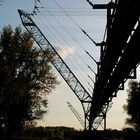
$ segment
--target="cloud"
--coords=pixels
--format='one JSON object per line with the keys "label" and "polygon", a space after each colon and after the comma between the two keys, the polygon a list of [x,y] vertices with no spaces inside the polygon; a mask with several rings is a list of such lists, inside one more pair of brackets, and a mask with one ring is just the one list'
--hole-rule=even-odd
{"label": "cloud", "polygon": [[71,55],[75,53],[75,49],[70,47],[66,47],[64,48],[60,48],[58,51],[59,55],[63,58],[61,59],[64,59],[70,55]]}

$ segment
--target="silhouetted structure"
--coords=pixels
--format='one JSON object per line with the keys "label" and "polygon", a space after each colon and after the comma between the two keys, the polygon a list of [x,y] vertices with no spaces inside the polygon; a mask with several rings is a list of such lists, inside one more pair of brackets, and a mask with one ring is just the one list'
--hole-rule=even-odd
{"label": "silhouetted structure", "polygon": [[104,40],[100,43],[95,43],[96,45],[101,47],[101,53],[100,60],[97,64],[98,68],[94,85],[94,89],[92,97],[89,94],[84,88],[80,82],[66,64],[63,60],[57,53],[54,48],[40,30],[34,22],[31,17],[31,15],[24,11],[20,10],[19,11],[20,16],[23,24],[28,31],[33,33],[33,37],[43,51],[43,47],[47,47],[52,53],[56,54],[56,59],[53,64],[69,86],[81,102],[84,111],[85,117],[85,129],[91,130],[93,129],[97,129],[104,119],[104,129],[106,129],[106,114],[108,110],[112,104],[112,98],[116,96],[118,91],[124,89],[124,84],[126,80],[132,78],[136,78],[136,69],[140,61],[139,48],[140,44],[139,40],[140,32],[140,10],[138,1],[128,0],[116,0],[113,2],[112,0],[107,4],[102,4],[96,5],[92,4],[89,0],[87,0],[94,10],[97,9],[107,9],[107,24],[106,29],[105,36]]}

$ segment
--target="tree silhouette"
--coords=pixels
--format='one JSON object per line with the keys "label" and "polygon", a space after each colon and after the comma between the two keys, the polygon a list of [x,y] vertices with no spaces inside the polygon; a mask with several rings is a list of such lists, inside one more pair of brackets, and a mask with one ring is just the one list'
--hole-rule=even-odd
{"label": "tree silhouette", "polygon": [[127,113],[129,116],[130,117],[126,119],[126,123],[129,124],[135,128],[136,130],[140,130],[140,82],[134,81],[130,81],[129,84],[128,94],[127,105],[124,105],[124,109]]}
{"label": "tree silhouette", "polygon": [[35,120],[42,118],[47,111],[47,95],[52,92],[52,91],[58,83],[55,75],[54,74],[50,65],[50,62],[45,55],[49,55],[49,53],[46,49],[44,52],[35,47],[32,37],[32,35],[24,31],[22,31],[21,27],[16,27],[14,31],[10,25],[9,25],[2,29],[0,36],[0,127],[6,129],[8,133],[15,133],[18,129],[20,132],[20,128],[24,128],[25,126],[33,124]]}

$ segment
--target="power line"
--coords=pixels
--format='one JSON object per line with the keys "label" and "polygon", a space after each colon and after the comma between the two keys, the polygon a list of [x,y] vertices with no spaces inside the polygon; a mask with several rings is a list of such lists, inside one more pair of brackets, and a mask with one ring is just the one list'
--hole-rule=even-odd
{"label": "power line", "polygon": [[[90,37],[86,31],[82,29],[80,25],[67,13],[58,3],[58,2],[55,1],[57,0],[53,0],[58,7],[69,17],[67,18],[71,18],[70,19],[83,33],[96,45],[98,44]],[[78,45],[85,51],[86,51],[86,54],[88,54],[88,57],[89,55],[96,63],[98,61],[95,61],[96,60],[92,57],[91,57],[92,56],[88,53],[87,52],[85,49],[73,36],[59,21],[54,17],[56,16],[53,16],[53,15],[46,7],[47,10],[51,15],[52,16],[56,19],[55,20],[57,20],[58,22],[61,26],[71,37],[75,42],[77,42]]]}
{"label": "power line", "polygon": [[[66,43],[68,43],[68,45],[72,48],[70,44],[65,40],[65,38],[63,38],[63,37],[57,30],[50,22],[48,19],[48,22],[57,34],[59,34],[63,39]],[[74,66],[77,67],[78,65],[85,74],[85,75],[88,73],[84,71],[86,70],[82,68],[80,64]],[[81,81],[84,81],[89,82],[87,80],[83,78],[83,75],[80,70],[79,75],[81,73],[80,77],[84,80]],[[45,25],[46,28],[48,29],[46,30],[50,30],[50,28],[46,26],[46,25],[45,23],[43,24],[39,24],[41,25],[41,26],[44,25]],[[57,40],[57,36],[56,38],[53,31],[52,33],[56,40]],[[69,61],[73,66],[74,63],[73,64],[71,60],[71,63],[69,59]],[[42,22],[40,18],[39,21],[39,23],[41,22],[42,23],[43,21]],[[75,62],[78,63],[76,59],[74,62]],[[46,17],[42,18],[45,19],[45,18]],[[44,32],[46,29],[45,30],[43,29]],[[60,45],[63,46],[63,44]],[[78,55],[79,57],[81,56],[79,55]],[[85,86],[87,86],[86,84]],[[36,16],[37,16],[37,15],[36,14]],[[38,16],[38,18],[39,18],[39,17]],[[47,33],[48,33],[48,32],[47,31]],[[58,42],[59,42],[59,41],[58,40]],[[61,51],[61,48],[60,49]],[[63,49],[63,48],[62,47],[62,49]],[[82,59],[82,58],[81,57],[81,59]]]}
{"label": "power line", "polygon": [[[55,19],[57,23],[59,23],[60,26],[62,26],[60,27],[64,29],[66,33],[68,33],[71,37],[84,51],[84,53],[85,51],[87,55],[87,52],[84,48],[77,40],[78,39],[75,39],[71,33],[64,27],[62,23],[60,23],[60,21],[49,11],[51,10],[48,10],[45,6],[45,8],[50,15]],[[74,24],[76,24],[77,27],[85,34],[91,39],[89,40],[92,40],[93,43],[96,44],[96,42],[89,37],[89,36],[80,26],[76,21],[75,23],[75,20],[70,16],[69,15],[58,3],[54,0],[57,5],[60,9],[62,9],[63,12],[71,19]],[[54,26],[51,25],[53,29],[57,32],[64,41],[70,46],[69,44],[61,34],[56,30]],[[39,8],[36,4],[34,9],[38,9],[36,10],[41,16],[41,12],[39,10],[40,6]],[[85,62],[85,60],[79,55],[78,55],[84,63],[84,65],[85,63],[87,67],[87,62]],[[81,67],[82,70],[84,70],[81,66],[80,64],[79,67]],[[43,5],[41,8],[44,7]],[[46,21],[49,22],[49,20]],[[74,61],[77,62],[77,61],[78,60]],[[85,72],[86,74],[88,73],[86,72]],[[37,14],[36,12],[35,15]],[[71,48],[73,48],[72,46]],[[42,6],[42,3],[41,4]],[[83,76],[82,77],[83,79]],[[85,82],[85,79],[84,80]]]}
{"label": "power line", "polygon": [[80,30],[94,43],[96,46],[96,42],[83,30],[85,29],[82,29],[80,25],[66,12],[56,1],[57,0],[53,0],[57,5],[61,10],[62,8],[62,10],[73,22],[74,23],[75,23]]}

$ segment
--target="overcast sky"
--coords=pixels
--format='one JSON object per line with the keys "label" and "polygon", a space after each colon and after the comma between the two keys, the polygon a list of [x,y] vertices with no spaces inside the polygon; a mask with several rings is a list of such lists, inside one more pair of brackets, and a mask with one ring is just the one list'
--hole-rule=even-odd
{"label": "overcast sky", "polygon": [[[55,46],[59,53],[66,63],[71,69],[76,76],[84,86],[89,93],[92,94],[92,90],[93,82],[95,77],[94,73],[86,66],[89,64],[93,71],[97,72],[97,67],[95,63],[85,52],[86,49],[98,62],[100,55],[100,48],[96,47],[95,44],[80,30],[83,29],[88,33],[92,39],[97,42],[102,42],[106,24],[106,10],[93,10],[86,0],[40,0],[42,3],[36,6],[40,6],[38,16],[35,15],[33,18],[45,35],[50,42]],[[83,116],[83,112],[81,103],[62,78],[56,70],[54,69],[58,77],[59,81],[61,81],[60,85],[56,89],[52,94],[48,96],[48,108],[49,110],[47,115],[40,121],[38,125],[49,126],[64,126],[73,127],[77,129],[83,129],[83,128],[77,119],[68,107],[67,105],[67,101],[71,103],[74,108]],[[2,28],[6,25],[10,24],[14,27],[21,25],[21,21],[17,11],[19,9],[25,10],[32,13],[34,6],[34,0],[6,0],[0,7],[0,28]],[[126,98],[127,96],[126,91],[127,87],[124,91],[119,91],[117,98],[113,98],[113,106],[107,115],[107,128],[118,129],[122,129],[124,126],[126,115],[123,110],[122,106],[126,103]],[[91,0],[91,2],[96,3],[108,3],[110,0]],[[93,80],[92,82],[88,77],[88,74]]]}

